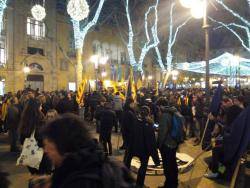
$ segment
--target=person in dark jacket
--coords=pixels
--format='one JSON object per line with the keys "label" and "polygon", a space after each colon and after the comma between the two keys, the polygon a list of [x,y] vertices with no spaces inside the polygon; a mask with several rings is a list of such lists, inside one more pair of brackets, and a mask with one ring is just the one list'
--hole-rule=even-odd
{"label": "person in dark jacket", "polygon": [[65,92],[64,94],[63,92],[63,98],[61,99],[60,100],[56,108],[56,110],[57,110],[59,114],[68,113],[74,113],[75,111],[75,105],[70,93]]}
{"label": "person in dark jacket", "polygon": [[44,145],[44,150],[52,161],[55,167],[54,173],[52,175],[50,188],[102,188],[132,188],[134,182],[129,172],[123,167],[116,164],[118,163],[110,161],[104,154],[103,151],[99,146],[96,141],[94,141],[83,121],[78,116],[71,114],[64,114],[61,116],[54,120],[47,125],[42,132]]}
{"label": "person in dark jacket", "polygon": [[16,97],[12,97],[10,100],[10,104],[7,109],[6,120],[6,124],[9,130],[10,147],[10,151],[13,152],[18,152],[17,142],[18,136],[18,135],[17,131],[20,119],[21,113],[20,107],[18,104],[18,100]]}
{"label": "person in dark jacket", "polygon": [[124,108],[122,120],[122,125],[121,129],[123,141],[123,145],[119,148],[122,149],[126,149],[129,144],[131,135],[132,135],[133,128],[135,125],[137,119],[135,109],[135,105],[136,105],[133,99],[131,98],[129,98],[125,103]]}
{"label": "person in dark jacket", "polygon": [[[215,126],[218,127],[214,132],[213,134],[217,136],[216,137],[214,140],[214,142],[212,150],[212,160],[209,165],[210,172],[209,172],[204,175],[206,178],[213,179],[219,177],[220,173],[219,172],[219,165],[220,163],[224,165],[229,169],[231,168],[230,165],[226,164],[225,160],[224,152],[225,142],[224,137],[231,133],[232,127],[234,121],[241,113],[243,109],[240,107],[236,105],[233,105],[227,109],[225,113],[225,120],[224,125],[223,127],[218,125]],[[230,147],[229,145],[229,147],[227,146],[229,149]],[[231,173],[233,172],[229,172],[229,174]],[[241,135],[238,136],[241,137]]]}
{"label": "person in dark jacket", "polygon": [[204,129],[204,105],[204,100],[202,96],[202,93],[198,93],[197,96],[196,100],[194,101],[195,109],[194,120],[196,132],[195,130],[195,137],[196,137],[194,141],[194,146],[199,145],[202,138],[203,133]]}
{"label": "person in dark jacket", "polygon": [[[42,138],[40,132],[41,128],[43,127],[45,123],[45,119],[44,115],[41,110],[42,110],[42,107],[40,102],[36,99],[30,98],[27,102],[22,113],[20,123],[19,129],[20,137],[20,141],[21,145],[23,145],[26,138],[30,138],[31,134],[35,132],[35,138],[37,142],[39,147],[42,147]],[[44,155],[40,165],[39,170],[29,167],[28,168],[31,174],[40,174],[38,175],[45,174],[50,174],[51,172],[51,164],[46,155]]]}
{"label": "person in dark jacket", "polygon": [[154,130],[153,124],[153,120],[150,117],[150,111],[149,107],[145,106],[144,105],[141,109],[140,116],[133,128],[133,131],[131,136],[131,140],[127,149],[127,154],[125,157],[124,162],[127,167],[130,168],[131,162],[133,157],[138,157],[140,161],[141,165],[138,171],[137,178],[137,186],[138,188],[145,187],[144,184],[145,177],[148,164],[149,157],[152,156],[154,162],[157,167],[160,163],[159,156],[158,156],[156,140]]}
{"label": "person in dark jacket", "polygon": [[[105,104],[103,109],[96,113],[96,117],[99,121],[100,119],[100,135],[99,140],[102,144],[104,149],[104,152],[108,155],[112,155],[112,150],[111,135],[113,126],[117,123],[116,119],[116,115],[114,111],[112,109],[112,104],[108,102]],[[108,148],[107,146],[108,144]]]}

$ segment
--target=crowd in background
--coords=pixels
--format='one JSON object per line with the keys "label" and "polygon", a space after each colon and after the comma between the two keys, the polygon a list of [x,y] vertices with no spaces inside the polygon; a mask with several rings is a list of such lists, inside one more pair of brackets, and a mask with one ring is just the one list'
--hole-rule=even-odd
{"label": "crowd in background", "polygon": [[[157,91],[149,88],[142,88],[137,93],[136,98],[130,97],[124,97],[126,92],[122,91],[115,92],[107,90],[90,92],[84,94],[83,101],[84,106],[79,107],[76,101],[76,93],[63,91],[45,92],[34,91],[29,89],[15,93],[9,93],[2,97],[1,101],[1,118],[0,131],[4,133],[8,132],[10,141],[10,152],[19,152],[18,141],[22,145],[25,139],[29,137],[35,129],[35,137],[41,147],[45,147],[46,154],[43,158],[39,170],[28,167],[31,174],[51,174],[53,165],[60,159],[60,156],[76,150],[79,156],[71,156],[63,168],[56,169],[53,173],[52,187],[57,187],[66,182],[61,182],[64,175],[65,170],[70,169],[73,174],[74,169],[81,162],[85,164],[88,159],[92,165],[103,162],[93,158],[90,161],[91,156],[97,157],[100,149],[97,144],[89,140],[89,135],[84,135],[83,139],[88,141],[84,143],[77,139],[78,134],[73,129],[77,129],[73,124],[81,124],[80,119],[76,116],[62,115],[66,113],[72,113],[77,115],[82,114],[85,121],[95,121],[96,126],[96,130],[99,134],[99,142],[102,147],[103,155],[107,157],[113,155],[113,149],[111,140],[112,132],[121,132],[123,143],[119,149],[125,150],[124,159],[125,166],[129,169],[131,165],[131,160],[135,155],[139,158],[141,165],[138,171],[136,183],[137,187],[143,187],[149,158],[152,157],[156,167],[160,165],[160,158],[157,150],[160,150],[166,181],[162,187],[175,188],[178,186],[178,170],[176,160],[176,154],[179,144],[192,137],[194,146],[199,145],[202,140],[207,118],[215,122],[211,135],[212,137],[217,139],[215,144],[219,145],[224,131],[250,102],[250,90],[232,90],[224,89],[220,109],[218,114],[210,114],[209,107],[215,90],[211,90],[208,99],[203,89],[170,90],[166,89]],[[218,170],[222,157],[220,148],[213,151],[213,159],[210,165],[211,173],[205,176],[209,178],[218,177]],[[62,114],[61,119],[54,120],[54,129],[48,127],[41,134],[40,130],[52,119]],[[65,137],[66,141],[72,142],[71,149],[67,150],[67,143],[54,134],[58,131],[60,135]],[[56,144],[59,154],[54,154],[50,149],[52,139]],[[203,149],[208,150],[212,148],[211,144],[202,144]],[[84,174],[81,173],[79,178],[75,180],[70,179],[70,182],[79,181]],[[86,154],[90,158],[78,158]],[[94,151],[95,155],[89,153],[90,148]],[[65,121],[67,121],[71,129],[67,128]],[[81,168],[87,168],[82,163]],[[85,131],[79,128],[78,132]],[[56,126],[61,123],[61,128]],[[44,136],[49,139],[44,141]],[[96,177],[91,177],[93,182]],[[77,163],[71,162],[76,159]],[[64,131],[69,131],[67,135]],[[87,142],[88,147],[84,146]],[[58,166],[62,167],[61,162]],[[87,184],[91,187],[91,183]]]}

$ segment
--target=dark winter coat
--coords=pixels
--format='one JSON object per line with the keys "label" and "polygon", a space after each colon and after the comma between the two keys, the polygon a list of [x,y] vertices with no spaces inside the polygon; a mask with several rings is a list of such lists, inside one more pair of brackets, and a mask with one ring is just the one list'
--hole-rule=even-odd
{"label": "dark winter coat", "polygon": [[116,122],[116,116],[115,112],[110,109],[106,108],[103,108],[100,112],[96,114],[97,119],[101,120],[100,121],[100,139],[103,141],[107,141],[111,140],[111,136],[112,128],[115,126]]}
{"label": "dark winter coat", "polygon": [[129,175],[125,168],[119,167],[114,163],[108,161],[108,159],[104,157],[102,150],[92,141],[86,144],[86,147],[83,147],[79,152],[73,153],[68,154],[60,167],[56,168],[52,177],[52,184],[51,188],[104,188],[127,188],[132,187],[132,179]]}
{"label": "dark winter coat", "polygon": [[68,113],[73,113],[75,110],[74,106],[75,108],[74,101],[72,100],[67,99],[69,98],[64,98],[60,100],[56,108],[56,109],[59,114]]}
{"label": "dark winter coat", "polygon": [[20,122],[21,111],[19,105],[15,104],[11,105],[10,105],[7,110],[6,120],[6,124],[9,129],[16,129],[18,128],[19,120]]}
{"label": "dark winter coat", "polygon": [[125,139],[124,141],[125,145],[129,145],[129,143],[131,140],[131,136],[133,132],[133,129],[137,121],[137,118],[134,110],[130,108],[126,108],[128,109],[124,109],[122,120],[122,130],[123,138]]}
{"label": "dark winter coat", "polygon": [[131,141],[129,146],[128,149],[129,153],[130,153],[134,156],[136,156],[142,158],[146,158],[150,156],[155,160],[153,161],[159,162],[159,156],[158,158],[156,139],[154,129],[152,124],[145,120],[140,119],[139,118],[133,128],[133,132],[131,137]]}

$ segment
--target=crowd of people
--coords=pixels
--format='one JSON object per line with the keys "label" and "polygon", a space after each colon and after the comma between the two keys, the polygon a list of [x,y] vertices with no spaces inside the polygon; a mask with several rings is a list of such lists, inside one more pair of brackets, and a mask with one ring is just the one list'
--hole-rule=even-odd
{"label": "crowd of people", "polygon": [[[79,106],[76,101],[76,93],[63,91],[49,92],[41,92],[28,89],[20,91],[15,94],[9,93],[2,98],[0,132],[9,134],[10,146],[10,152],[20,152],[19,143],[23,146],[25,139],[34,134],[39,146],[43,148],[44,154],[39,169],[28,167],[29,172],[33,175],[48,175],[41,180],[33,179],[30,183],[31,187],[38,182],[40,187],[139,187],[146,187],[144,183],[150,155],[157,168],[162,163],[165,179],[164,185],[158,187],[178,188],[178,168],[176,160],[176,154],[179,145],[187,139],[193,139],[193,146],[201,145],[204,150],[212,150],[212,159],[209,163],[210,172],[204,175],[208,178],[218,178],[226,172],[219,171],[221,165],[225,167],[230,174],[233,170],[233,164],[228,161],[223,161],[223,139],[234,121],[248,105],[250,94],[249,90],[232,90],[224,89],[218,113],[211,113],[209,107],[215,90],[213,89],[207,98],[203,89],[170,90],[158,90],[143,88],[138,91],[136,97],[126,96],[124,91],[113,92],[108,90],[85,93],[83,99],[83,106]],[[119,149],[125,151],[123,165],[109,158],[114,154],[111,140],[113,131],[122,134],[123,143]],[[141,163],[135,182],[129,170],[131,166],[132,157],[138,157]],[[99,140],[93,139],[86,126],[86,121],[95,122]],[[210,134],[204,134],[207,119],[209,119]],[[83,111],[83,118],[80,115]]]}

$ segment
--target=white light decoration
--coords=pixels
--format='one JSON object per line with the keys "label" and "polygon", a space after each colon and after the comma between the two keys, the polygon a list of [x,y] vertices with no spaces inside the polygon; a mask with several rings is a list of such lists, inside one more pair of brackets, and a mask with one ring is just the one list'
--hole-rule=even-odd
{"label": "white light decoration", "polygon": [[180,0],[181,5],[186,8],[192,8],[192,5],[193,7],[196,2],[196,0]]}
{"label": "white light decoration", "polygon": [[69,0],[67,7],[67,11],[68,13],[71,17],[73,19],[77,21],[79,21],[83,20],[88,17],[89,13],[89,6],[86,0]]}
{"label": "white light decoration", "polygon": [[46,17],[46,12],[44,7],[38,4],[37,4],[33,6],[31,10],[32,15],[36,20],[41,21]]}
{"label": "white light decoration", "polygon": [[27,66],[26,65],[23,69],[23,72],[26,74],[30,72],[30,68]]}
{"label": "white light decoration", "polygon": [[[237,71],[240,70],[240,75],[243,76],[250,76],[250,59],[243,58],[226,52],[226,53],[223,54],[209,61],[210,67],[210,74],[228,76],[232,76],[237,75]],[[182,63],[177,63],[177,68],[178,70],[182,70],[199,73],[205,73],[205,64],[204,60],[199,62],[193,62],[189,63],[189,67],[188,69],[184,69],[186,62]]]}
{"label": "white light decoration", "polygon": [[[174,44],[175,44],[177,36],[182,27],[186,25],[192,17],[191,16],[189,17],[183,22],[175,28],[174,27],[174,9],[176,5],[177,4],[173,1],[172,0],[169,14],[170,12],[169,19],[169,27],[168,45],[167,53],[165,58],[166,62],[162,59],[160,51],[158,46],[155,47],[156,54],[157,56],[157,60],[162,72],[169,71],[167,72],[171,73],[173,66],[172,62],[173,60],[173,52],[172,52]],[[157,33],[156,34],[155,38],[158,38]],[[165,65],[166,65],[167,69],[166,71]]]}
{"label": "white light decoration", "polygon": [[197,0],[195,4],[191,7],[191,14],[194,18],[199,19],[203,18],[205,9],[205,5],[204,1],[198,0]]}

